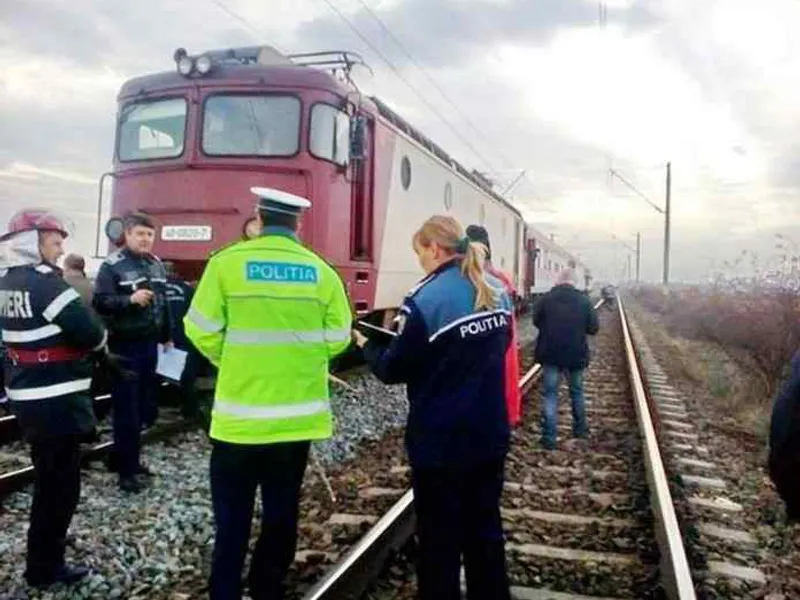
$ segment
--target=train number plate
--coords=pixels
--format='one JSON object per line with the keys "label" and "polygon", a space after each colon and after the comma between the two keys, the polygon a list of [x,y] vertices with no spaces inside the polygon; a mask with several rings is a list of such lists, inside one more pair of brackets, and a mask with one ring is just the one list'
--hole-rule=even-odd
{"label": "train number plate", "polygon": [[161,232],[161,238],[165,241],[210,241],[212,238],[212,226],[186,226],[176,225],[174,226],[163,226]]}

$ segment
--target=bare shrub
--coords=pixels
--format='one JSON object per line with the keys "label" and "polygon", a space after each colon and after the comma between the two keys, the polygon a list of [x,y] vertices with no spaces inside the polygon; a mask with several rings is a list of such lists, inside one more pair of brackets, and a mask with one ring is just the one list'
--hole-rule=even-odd
{"label": "bare shrub", "polygon": [[673,290],[642,287],[632,292],[638,302],[645,308],[662,316],[662,320],[672,334],[689,339],[714,343],[725,349],[729,355],[751,371],[759,380],[763,398],[772,398],[777,390],[793,355],[800,345],[800,301],[793,287],[777,285],[773,282],[749,282],[745,286],[742,281],[718,282],[711,286],[696,286]]}

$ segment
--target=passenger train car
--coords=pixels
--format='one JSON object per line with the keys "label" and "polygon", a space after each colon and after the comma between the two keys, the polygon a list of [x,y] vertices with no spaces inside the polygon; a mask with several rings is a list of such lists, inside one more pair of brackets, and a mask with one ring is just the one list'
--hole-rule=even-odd
{"label": "passenger train car", "polygon": [[[363,96],[350,78],[351,67],[363,61],[355,53],[339,52],[284,56],[266,46],[207,52],[193,57],[180,48],[175,54],[174,70],[134,78],[124,83],[119,94],[113,171],[104,175],[112,178],[111,219],[106,226],[107,237],[118,242],[121,234],[119,217],[130,210],[148,213],[158,224],[155,253],[174,262],[180,274],[190,281],[198,279],[209,254],[241,237],[244,222],[253,215],[256,199],[248,190],[254,186],[273,187],[311,199],[312,206],[303,219],[300,238],[324,256],[342,275],[357,313],[387,319],[422,274],[411,248],[411,235],[431,214],[451,214],[464,225],[481,224],[489,230],[494,264],[509,273],[523,299],[548,290],[559,269],[575,258],[527,225],[519,211],[497,193],[481,174],[465,168],[378,98]],[[103,205],[103,182],[101,178],[98,223]]]}
{"label": "passenger train car", "polygon": [[534,269],[533,284],[528,292],[535,296],[546,293],[558,280],[559,274],[566,268],[574,267],[576,284],[584,290],[588,289],[592,278],[590,270],[575,256],[565,250],[553,241],[551,237],[539,231],[534,227],[528,224],[527,230],[528,239],[535,240],[536,248],[532,259],[534,263],[532,267]]}

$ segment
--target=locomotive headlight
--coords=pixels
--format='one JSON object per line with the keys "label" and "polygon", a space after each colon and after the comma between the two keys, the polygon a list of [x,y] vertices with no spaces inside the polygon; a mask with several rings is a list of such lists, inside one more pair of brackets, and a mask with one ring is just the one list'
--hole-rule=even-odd
{"label": "locomotive headlight", "polygon": [[211,58],[207,55],[202,55],[196,59],[195,63],[195,67],[200,75],[205,75],[211,71],[212,64]]}
{"label": "locomotive headlight", "polygon": [[183,56],[178,60],[177,67],[178,71],[181,75],[186,76],[190,75],[195,67],[195,63],[193,59],[188,56]]}

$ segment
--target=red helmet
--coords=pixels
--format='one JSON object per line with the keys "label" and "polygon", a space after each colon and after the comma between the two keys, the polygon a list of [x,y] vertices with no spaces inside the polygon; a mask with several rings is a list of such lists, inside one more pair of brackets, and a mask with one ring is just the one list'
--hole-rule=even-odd
{"label": "red helmet", "polygon": [[8,230],[4,237],[9,235],[26,231],[56,231],[60,233],[66,238],[69,234],[69,228],[64,218],[60,217],[53,212],[39,209],[24,209],[12,216],[8,225]]}

